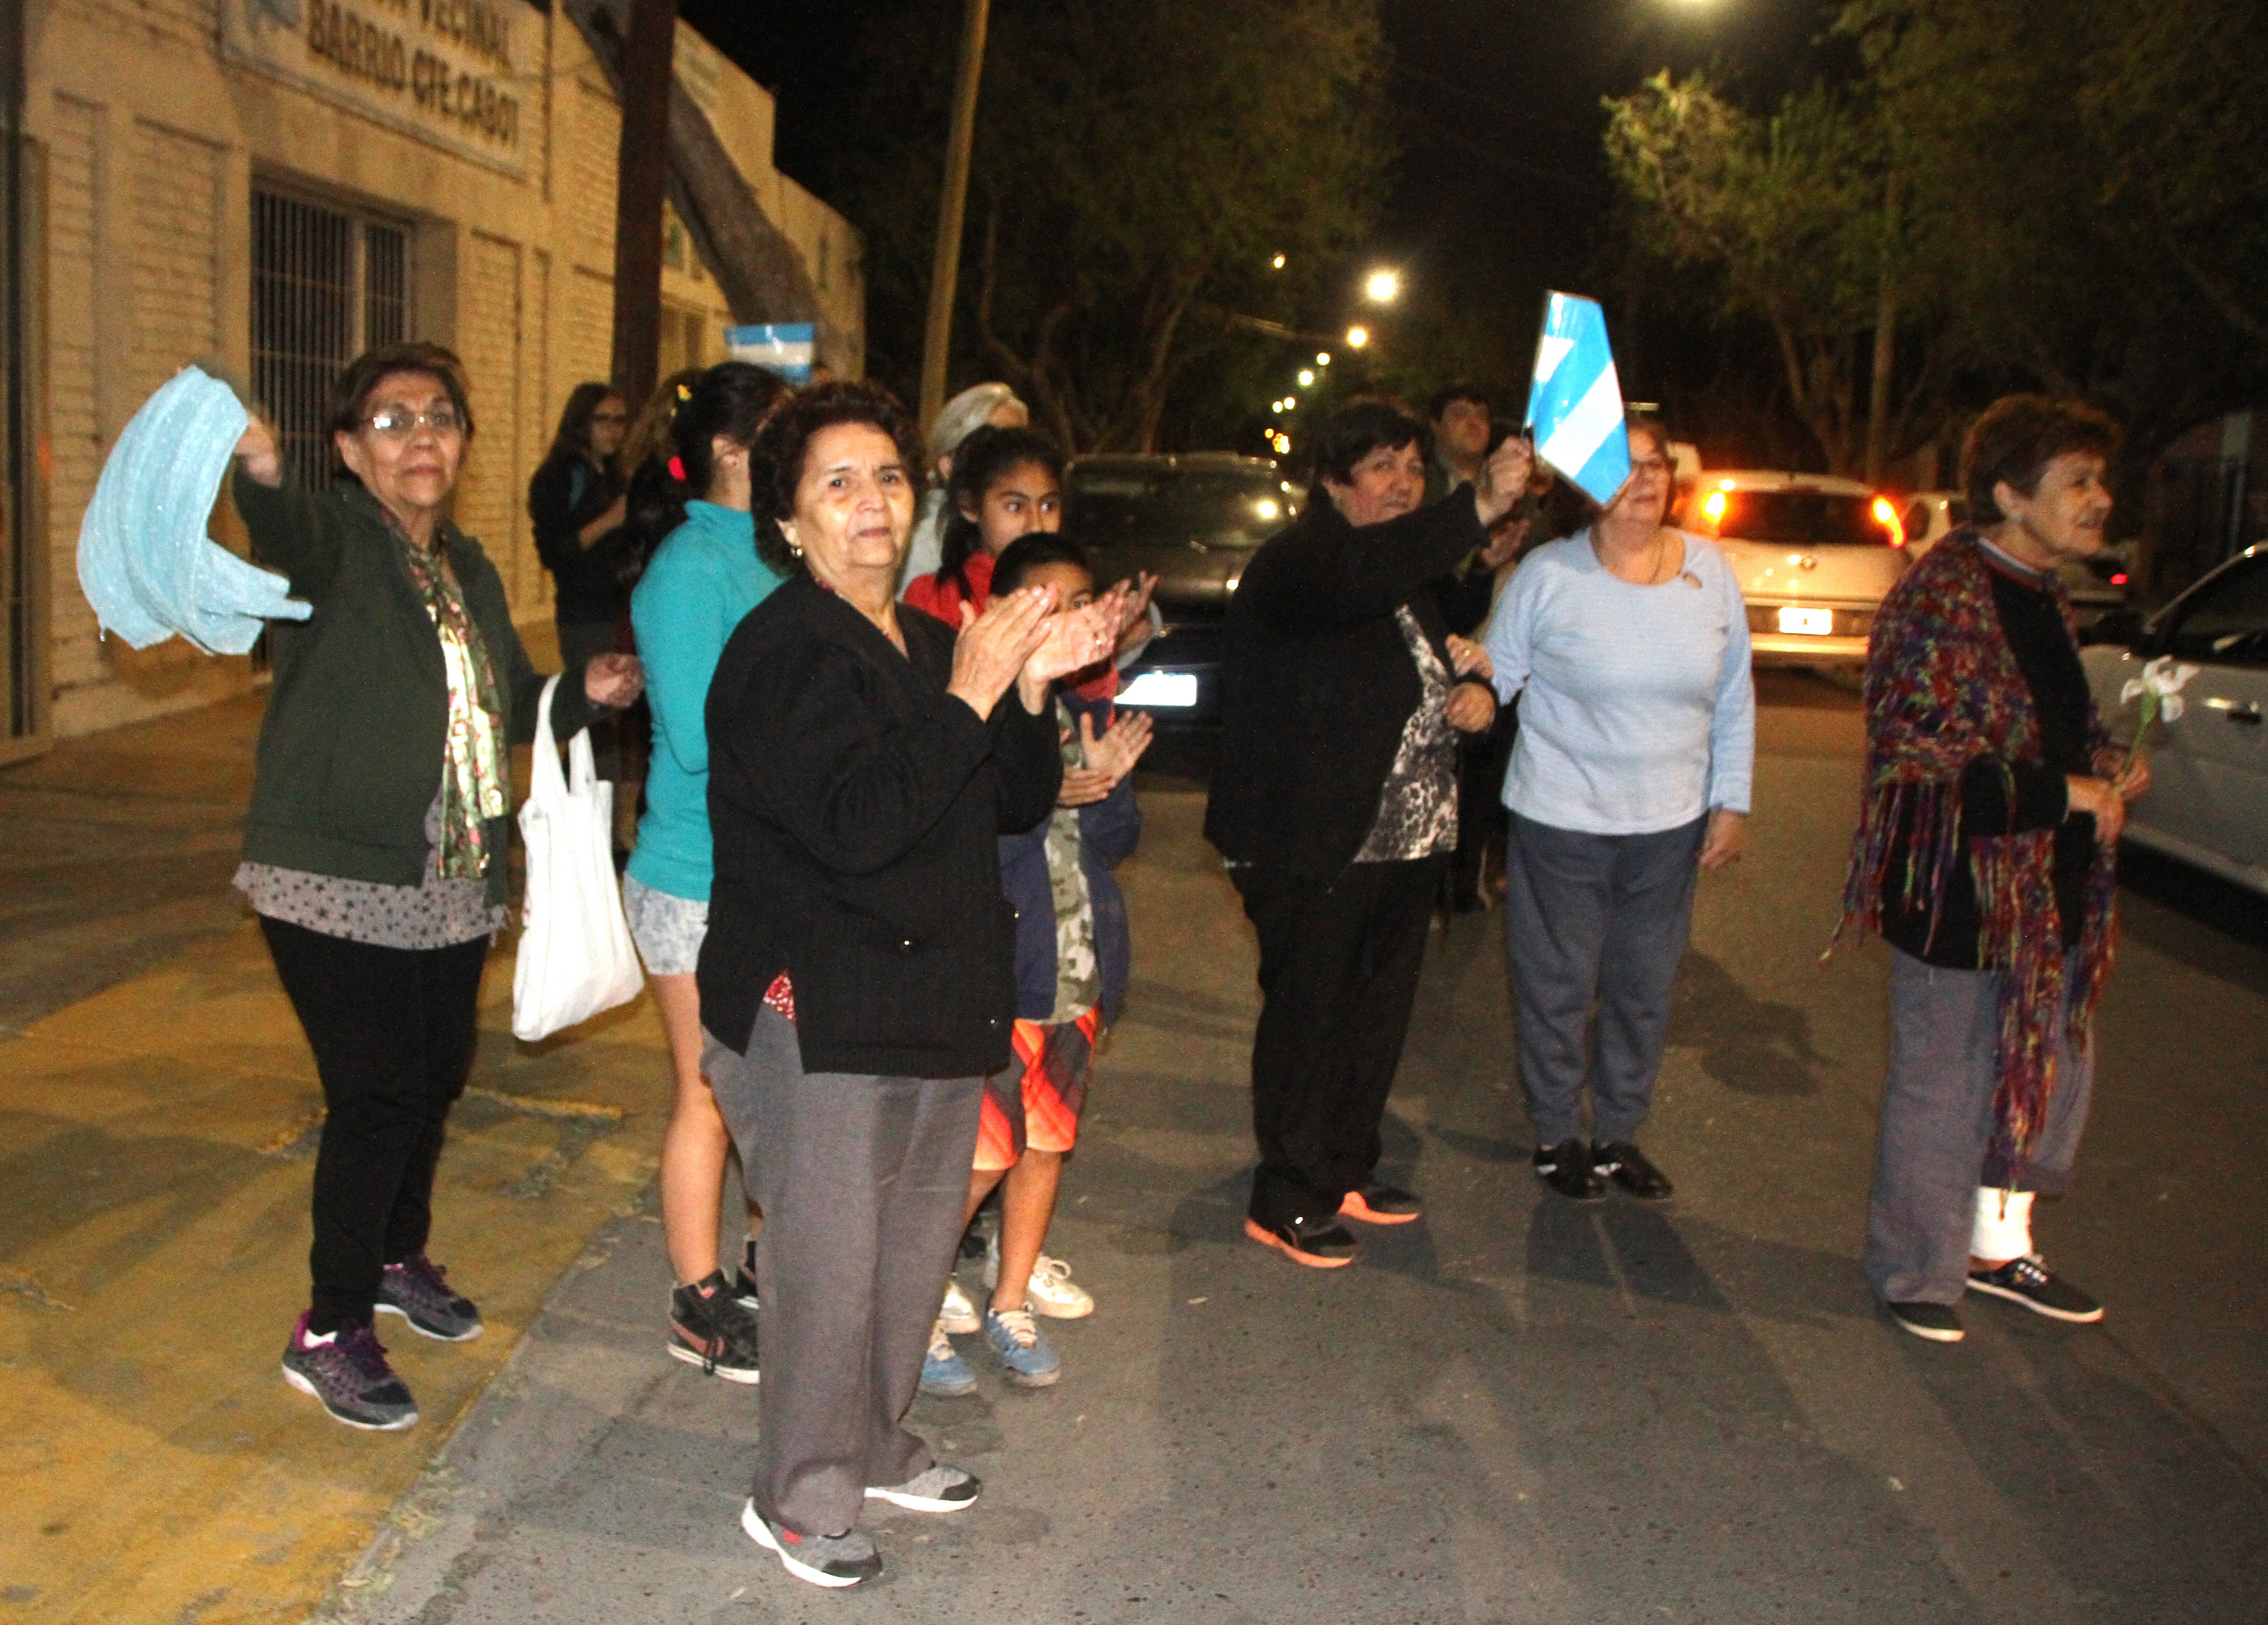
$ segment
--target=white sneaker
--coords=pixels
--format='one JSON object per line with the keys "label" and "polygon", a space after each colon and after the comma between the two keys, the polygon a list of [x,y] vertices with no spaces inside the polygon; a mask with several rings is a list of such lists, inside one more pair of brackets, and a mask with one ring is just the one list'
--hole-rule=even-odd
{"label": "white sneaker", "polygon": [[944,1332],[955,1335],[970,1335],[981,1329],[981,1320],[972,1302],[959,1285],[956,1280],[949,1276],[942,1301],[939,1323]]}
{"label": "white sneaker", "polygon": [[[1071,1280],[1071,1267],[1064,1261],[1042,1254],[1037,1259],[1027,1288],[1027,1298],[1031,1310],[1054,1319],[1077,1319],[1091,1313],[1095,1306],[1093,1296]],[[987,1288],[997,1288],[1000,1267],[997,1238],[988,1249],[984,1275]]]}

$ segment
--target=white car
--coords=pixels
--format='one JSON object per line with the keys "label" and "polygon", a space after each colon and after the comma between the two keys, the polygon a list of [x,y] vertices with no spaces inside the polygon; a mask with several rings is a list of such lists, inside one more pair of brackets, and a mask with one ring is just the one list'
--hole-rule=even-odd
{"label": "white car", "polygon": [[[2132,563],[2131,550],[2124,545],[2107,548],[2089,559],[2066,561],[2058,570],[2080,623],[2085,626],[2106,612],[2124,607],[2127,602]],[[1922,492],[1909,500],[1902,520],[1909,560],[1918,560],[1953,529],[1968,523],[1969,508],[1966,497],[1955,490]]]}
{"label": "white car", "polygon": [[2120,700],[2123,690],[2150,660],[2166,656],[2198,669],[2181,691],[2184,712],[2176,722],[2154,724],[2146,744],[2154,783],[2147,793],[2132,805],[2124,837],[2268,896],[2268,544],[2259,545],[2218,567],[2150,619],[2130,647],[2099,643],[2080,651],[2092,693],[2108,727],[2123,742],[2130,741],[2138,718],[2137,702]]}
{"label": "white car", "polygon": [[1745,603],[1756,665],[1863,665],[1874,619],[1881,599],[1908,563],[1899,512],[1890,502],[1861,482],[1837,477],[1780,472],[1711,470],[1702,475],[1683,511],[1684,526],[1717,541],[1734,570]]}

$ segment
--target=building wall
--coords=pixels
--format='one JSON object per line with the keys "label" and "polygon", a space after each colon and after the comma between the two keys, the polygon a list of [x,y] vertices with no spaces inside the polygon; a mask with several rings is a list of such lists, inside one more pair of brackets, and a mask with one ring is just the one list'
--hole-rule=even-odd
{"label": "building wall", "polygon": [[[49,649],[57,733],[77,733],[206,702],[255,680],[251,660],[201,657],[178,640],[139,654],[99,636],[75,578],[77,531],[106,452],[133,409],[180,366],[195,360],[249,392],[253,188],[259,183],[400,221],[412,233],[412,335],[453,344],[468,364],[479,430],[460,482],[456,518],[494,557],[522,621],[549,614],[550,583],[534,555],[523,492],[572,386],[609,372],[617,107],[603,73],[565,16],[500,0],[512,25],[524,173],[481,162],[225,55],[222,5],[298,13],[310,0],[51,0],[33,13],[27,122],[50,158],[48,271],[51,440]],[[772,99],[681,23],[679,67],[767,212],[806,258],[837,369],[855,374],[864,354],[859,239],[842,218],[771,169]],[[675,351],[702,364],[722,358],[728,312],[714,279],[691,257],[663,275]],[[344,0],[379,18],[411,18],[417,0]],[[226,540],[234,524],[224,498],[215,530]]]}

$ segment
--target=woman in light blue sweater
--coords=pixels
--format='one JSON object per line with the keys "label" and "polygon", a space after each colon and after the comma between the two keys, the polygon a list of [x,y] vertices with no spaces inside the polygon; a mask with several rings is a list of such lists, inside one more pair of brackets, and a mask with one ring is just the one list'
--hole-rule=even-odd
{"label": "woman in light blue sweater", "polygon": [[755,552],[749,450],[762,421],[786,391],[777,378],[751,364],[728,362],[708,371],[683,393],[672,423],[674,472],[684,489],[703,495],[683,504],[683,518],[660,542],[631,598],[632,627],[647,663],[654,739],[644,813],[622,888],[630,927],[652,980],[670,1048],[676,1089],[659,1168],[663,1223],[675,1280],[666,1346],[671,1355],[737,1382],[757,1380],[753,1268],[744,1261],[738,1283],[728,1283],[718,1266],[718,1218],[729,1136],[700,1067],[703,1041],[695,969],[706,924],[713,857],[707,804],[709,750],[703,714],[710,684],[725,643],[740,621],[782,579]]}
{"label": "woman in light blue sweater", "polygon": [[[1674,977],[1687,945],[1697,868],[1719,868],[1739,857],[1750,801],[1756,711],[1745,605],[1727,559],[1712,543],[1663,524],[1672,469],[1660,426],[1639,419],[1630,424],[1631,479],[1588,530],[1538,548],[1523,561],[1496,608],[1484,642],[1500,701],[1525,695],[1503,798],[1511,813],[1506,901],[1521,1069],[1539,1142],[1534,1165],[1552,1189],[1580,1201],[1601,1197],[1604,1174],[1642,1200],[1667,1199],[1673,1185],[1635,1145],[1663,1056]],[[1581,1098],[1587,1074],[1593,1104],[1594,1140],[1582,1138]]]}

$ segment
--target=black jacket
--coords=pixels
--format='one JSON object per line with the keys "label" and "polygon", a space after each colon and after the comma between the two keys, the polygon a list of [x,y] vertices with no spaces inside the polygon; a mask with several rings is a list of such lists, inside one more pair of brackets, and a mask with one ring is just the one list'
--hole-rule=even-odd
{"label": "black jacket", "polygon": [[1062,763],[1051,707],[1033,717],[1011,690],[984,720],[947,693],[955,634],[938,620],[901,606],[904,657],[858,609],[805,576],[783,585],[742,621],[724,649],[706,702],[715,876],[697,974],[703,1026],[722,1042],[744,1053],[762,993],[782,970],[792,975],[802,1061],[806,1070],[946,1078],[991,1073],[1008,1064],[1015,1011],[1013,912],[1002,895],[996,837],[1029,828],[1048,814],[1060,789]]}
{"label": "black jacket", "polygon": [[1392,522],[1355,529],[1320,496],[1296,521],[1259,549],[1244,570],[1227,616],[1223,661],[1225,717],[1204,834],[1226,858],[1327,879],[1351,863],[1367,836],[1405,724],[1422,698],[1421,680],[1395,620],[1396,608],[1408,607],[1447,665],[1440,612],[1426,585],[1487,540],[1469,486]]}
{"label": "black jacket", "polygon": [[[354,482],[318,493],[266,486],[239,471],[232,488],[258,561],[286,574],[294,596],[314,606],[308,621],[271,620],[268,631],[273,680],[258,747],[258,769],[245,830],[244,859],[335,877],[408,886],[419,885],[429,858],[424,818],[440,786],[448,722],[448,688],[441,641],[378,502]],[[542,682],[517,636],[501,578],[477,543],[448,524],[441,531],[447,558],[490,659],[512,741],[533,739]],[[555,736],[564,741],[593,718],[579,665],[563,679],[552,707]],[[508,818],[490,820],[489,898],[504,901]]]}
{"label": "black jacket", "polygon": [[629,589],[621,582],[624,533],[619,526],[585,549],[579,538],[581,528],[600,516],[623,492],[622,483],[613,473],[595,468],[581,457],[564,457],[545,461],[531,478],[527,500],[537,555],[556,577],[555,616],[561,624],[613,624],[628,612]]}

